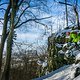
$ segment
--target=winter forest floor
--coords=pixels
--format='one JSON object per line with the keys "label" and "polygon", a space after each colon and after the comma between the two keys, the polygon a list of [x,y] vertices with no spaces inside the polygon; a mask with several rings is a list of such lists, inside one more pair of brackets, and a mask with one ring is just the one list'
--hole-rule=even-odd
{"label": "winter forest floor", "polygon": [[66,65],[54,71],[53,71],[47,75],[43,76],[39,78],[33,80],[73,80],[71,79],[75,80],[79,80],[80,78],[80,76],[79,76],[75,78],[74,77],[76,69],[76,68],[80,66],[80,63],[76,64],[68,65]]}

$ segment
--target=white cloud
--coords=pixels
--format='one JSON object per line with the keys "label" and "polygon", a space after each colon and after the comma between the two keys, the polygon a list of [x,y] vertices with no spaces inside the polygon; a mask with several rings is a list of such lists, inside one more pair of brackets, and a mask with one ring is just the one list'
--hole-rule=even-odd
{"label": "white cloud", "polygon": [[39,36],[39,34],[27,33],[20,33],[22,34],[18,33],[17,35],[17,39],[20,40],[32,40],[30,41],[37,39]]}

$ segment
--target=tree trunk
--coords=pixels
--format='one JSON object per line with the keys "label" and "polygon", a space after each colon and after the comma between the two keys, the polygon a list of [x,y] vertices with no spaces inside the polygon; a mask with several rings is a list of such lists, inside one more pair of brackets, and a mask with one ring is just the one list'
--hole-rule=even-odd
{"label": "tree trunk", "polygon": [[[1,79],[2,80],[9,80],[10,67],[11,55],[12,49],[13,39],[14,29],[12,28],[8,36],[7,45],[7,50],[6,61],[3,73]],[[12,25],[12,27],[13,27],[13,26]]]}
{"label": "tree trunk", "polygon": [[[67,8],[67,4],[65,4],[65,8],[66,16],[66,27],[68,27],[68,13]],[[65,3],[67,3],[67,0],[65,0]]]}
{"label": "tree trunk", "polygon": [[76,3],[74,7],[74,11],[76,16],[76,21],[78,29],[80,30],[79,21],[79,15],[77,10],[77,6],[78,0],[76,0]]}
{"label": "tree trunk", "polygon": [[15,4],[14,0],[11,1],[12,7],[11,17],[10,30],[7,41],[7,49],[6,47],[7,52],[6,57],[6,61],[5,65],[4,70],[3,72],[0,80],[9,80],[10,66],[11,57],[12,49],[13,42],[14,28],[14,20],[16,12],[15,5],[13,4]]}
{"label": "tree trunk", "polygon": [[76,21],[78,29],[80,30],[79,23],[79,16],[77,11],[75,7],[74,8],[74,9],[76,17]]}
{"label": "tree trunk", "polygon": [[2,62],[2,58],[4,47],[5,41],[7,37],[7,27],[8,19],[8,15],[10,10],[11,4],[9,4],[5,13],[4,20],[4,22],[2,34],[0,47],[0,73],[1,75],[1,70]]}

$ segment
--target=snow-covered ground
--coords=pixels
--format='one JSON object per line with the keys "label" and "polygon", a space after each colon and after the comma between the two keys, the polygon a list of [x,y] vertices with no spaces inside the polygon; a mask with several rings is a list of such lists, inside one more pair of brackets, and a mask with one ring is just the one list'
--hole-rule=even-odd
{"label": "snow-covered ground", "polygon": [[[66,65],[54,71],[53,71],[46,75],[39,78],[33,79],[36,80],[80,80],[80,76],[79,76],[75,78],[76,70],[78,67],[79,69],[79,75],[80,73],[80,62],[76,64],[75,63],[71,65]],[[75,62],[79,60],[80,60],[80,50],[77,50],[72,43],[69,47],[68,44],[64,44],[63,47],[65,47],[65,46],[69,48],[70,46],[71,48],[67,50],[65,51],[67,52],[61,52],[61,50],[58,52],[61,53],[68,55],[66,54],[70,53],[72,55],[76,56],[75,57]],[[70,51],[71,51],[72,52],[70,52]]]}
{"label": "snow-covered ground", "polygon": [[[80,74],[80,62],[76,64],[75,63],[71,65],[66,65],[54,71],[53,71],[46,75],[39,78],[33,79],[36,80],[80,80],[80,75],[77,75],[78,73]],[[78,46],[77,49],[74,43],[70,43],[70,42],[63,44],[64,45],[56,43],[56,47],[61,48],[61,47],[63,48],[59,51],[58,52],[59,54],[63,54],[68,57],[68,54],[70,56],[74,55],[75,57],[75,62],[80,61],[80,41],[77,42]],[[62,36],[62,33],[71,32],[73,31],[71,29],[68,30],[64,30],[60,32],[59,31],[56,35],[58,38],[58,36]],[[80,32],[79,30],[73,30],[74,32],[78,32],[76,33]],[[76,77],[75,77],[75,73],[76,75],[78,76]]]}
{"label": "snow-covered ground", "polygon": [[77,77],[72,80],[80,80],[80,76]]}
{"label": "snow-covered ground", "polygon": [[56,73],[52,76],[45,79],[43,80],[72,80],[74,77],[75,70],[76,68],[72,65],[70,66],[69,67],[65,69],[60,71],[61,72]]}
{"label": "snow-covered ground", "polygon": [[53,71],[46,75],[39,78],[33,79],[34,80],[42,80],[47,79],[51,77],[61,71],[64,70],[70,66],[68,65],[66,65],[62,67],[54,71]]}
{"label": "snow-covered ground", "polygon": [[54,71],[53,71],[47,75],[43,76],[39,78],[33,79],[36,80],[80,80],[80,76],[79,76],[75,78],[74,78],[77,66],[78,67],[80,67],[80,63],[77,64],[67,65],[60,68]]}

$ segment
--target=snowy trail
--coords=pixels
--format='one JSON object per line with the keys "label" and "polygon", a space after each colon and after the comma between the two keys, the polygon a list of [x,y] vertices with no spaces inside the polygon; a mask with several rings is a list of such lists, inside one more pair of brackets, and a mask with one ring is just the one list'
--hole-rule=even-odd
{"label": "snowy trail", "polygon": [[[43,76],[39,78],[33,79],[34,80],[50,80],[48,79],[54,77],[55,74],[55,78],[58,74],[59,73],[63,72],[61,73],[63,73],[65,69],[69,67],[71,65],[67,65],[65,66],[64,66],[56,70],[51,72],[47,75]],[[52,80],[54,80],[53,78]]]}
{"label": "snowy trail", "polygon": [[36,80],[80,80],[80,76],[79,76],[75,78],[74,79],[74,74],[76,70],[76,67],[80,66],[80,63],[78,64],[74,65],[76,64],[68,65],[64,66],[54,71],[53,71],[47,75],[43,76],[39,78],[33,79]]}
{"label": "snowy trail", "polygon": [[80,76],[79,76],[75,78],[74,79],[75,72],[77,67],[80,67],[80,63],[76,64],[77,65],[73,64],[67,68],[57,73],[52,76],[45,79],[42,80],[80,80]]}
{"label": "snowy trail", "polygon": [[71,80],[71,75],[72,77],[71,72],[72,66],[68,67],[68,68],[57,73],[52,76],[45,79],[42,80]]}

